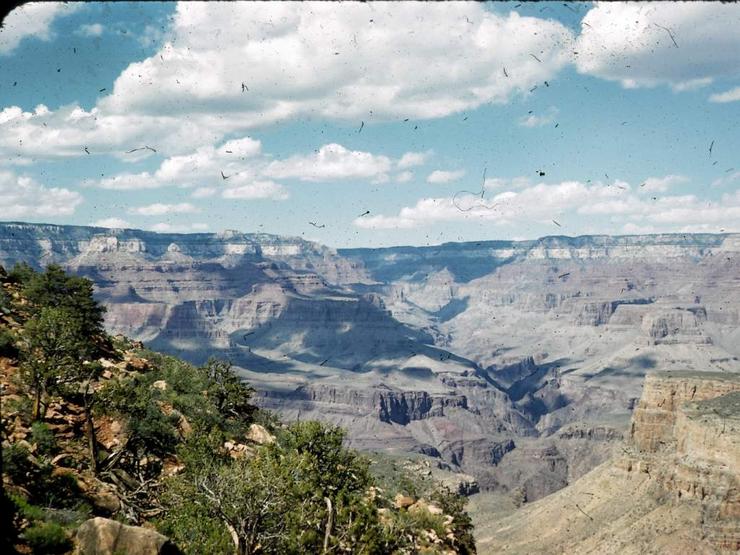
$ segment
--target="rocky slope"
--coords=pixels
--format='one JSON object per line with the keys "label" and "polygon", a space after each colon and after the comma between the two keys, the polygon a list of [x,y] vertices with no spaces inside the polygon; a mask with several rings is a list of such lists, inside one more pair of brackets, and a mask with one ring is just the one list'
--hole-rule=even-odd
{"label": "rocky slope", "polygon": [[[633,418],[629,440],[618,455],[559,492],[526,506],[510,516],[487,522],[485,516],[478,516],[484,526],[478,530],[480,553],[560,553],[579,554],[698,553],[715,554],[736,553],[740,548],[740,377],[736,374],[677,372],[666,372],[648,375],[642,397]],[[532,522],[542,523],[536,535],[531,534]]]}
{"label": "rocky slope", "polygon": [[[0,553],[73,553],[80,555],[282,552],[293,538],[307,543],[290,551],[319,553],[322,540],[325,550],[352,552],[372,544],[376,551],[399,553],[474,553],[473,531],[458,495],[474,492],[478,485],[471,476],[433,469],[428,460],[390,467],[381,460],[369,460],[373,474],[366,474],[367,464],[342,445],[344,432],[313,422],[291,427],[251,404],[252,390],[241,382],[228,364],[213,361],[200,368],[150,350],[122,336],[109,337],[99,325],[83,330],[78,321],[90,321],[93,288],[59,272],[35,273],[24,270],[8,274],[0,265],[0,366],[2,470],[0,485]],[[341,533],[344,518],[354,531],[366,528],[384,535],[371,539],[367,532]],[[250,506],[255,481],[271,478],[255,489],[268,497]],[[56,315],[67,318],[51,329],[38,327]],[[313,501],[320,523],[311,522],[307,505]],[[238,492],[224,510],[221,499],[233,491]],[[319,529],[322,533],[304,541],[305,530]],[[55,335],[66,324],[74,335]],[[286,529],[285,521],[297,523],[296,532]],[[245,537],[258,538],[243,550]],[[349,496],[352,482],[361,490]],[[449,495],[439,481],[458,493]],[[276,470],[274,464],[285,464],[284,471]]]}
{"label": "rocky slope", "polygon": [[25,261],[37,266],[55,262],[96,282],[98,298],[108,307],[107,329],[145,341],[147,345],[199,363],[212,354],[233,360],[261,394],[260,405],[280,410],[286,418],[323,418],[347,427],[354,447],[419,452],[474,475],[483,489],[496,489],[530,501],[561,488],[608,458],[626,430],[647,370],[740,371],[740,235],[673,235],[618,237],[550,237],[535,241],[459,243],[428,247],[334,250],[306,241],[263,234],[160,234],[142,231],[27,224],[0,224],[0,264]]}

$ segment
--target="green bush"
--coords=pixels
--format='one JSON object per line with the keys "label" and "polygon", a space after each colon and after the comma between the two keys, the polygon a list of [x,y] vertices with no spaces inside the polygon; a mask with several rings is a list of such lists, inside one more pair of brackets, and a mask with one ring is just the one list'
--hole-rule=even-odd
{"label": "green bush", "polygon": [[25,262],[16,263],[12,269],[8,273],[8,279],[11,283],[26,284],[30,282],[36,274],[35,270]]}
{"label": "green bush", "polygon": [[34,553],[43,554],[49,554],[64,553],[70,550],[72,546],[71,542],[65,530],[61,525],[51,522],[43,522],[33,525],[24,531],[23,537],[29,545]]}
{"label": "green bush", "polygon": [[34,422],[31,427],[31,443],[36,443],[38,452],[42,455],[51,456],[55,454],[58,450],[56,439],[53,433],[45,423],[41,422]]}
{"label": "green bush", "polygon": [[24,277],[23,286],[23,292],[30,305],[38,310],[52,307],[65,310],[76,322],[86,336],[91,337],[103,335],[103,319],[106,309],[93,299],[93,283],[86,278],[67,275],[63,269],[57,265],[49,265],[44,273],[33,273],[30,279]]}
{"label": "green bush", "polygon": [[11,306],[11,298],[2,286],[2,283],[0,283],[0,313],[4,313],[6,314],[10,312]]}
{"label": "green bush", "polygon": [[42,508],[30,504],[24,497],[16,494],[9,494],[10,501],[13,505],[13,511],[29,521],[42,520],[44,516],[44,513]]}
{"label": "green bush", "polygon": [[8,447],[4,447],[2,451],[3,461],[3,473],[8,476],[13,483],[19,484],[23,484],[27,482],[33,470],[33,466],[29,458],[30,453],[27,448],[19,444],[12,443]]}
{"label": "green bush", "polygon": [[18,354],[18,350],[15,343],[15,339],[11,331],[7,329],[0,329],[0,356],[4,356],[10,358],[17,358]]}

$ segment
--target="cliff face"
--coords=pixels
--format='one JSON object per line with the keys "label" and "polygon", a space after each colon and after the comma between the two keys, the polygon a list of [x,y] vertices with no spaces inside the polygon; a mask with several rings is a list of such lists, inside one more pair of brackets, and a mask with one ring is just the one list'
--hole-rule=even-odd
{"label": "cliff face", "polygon": [[653,374],[646,377],[643,394],[633,416],[630,433],[630,438],[634,445],[640,452],[652,454],[665,450],[676,450],[676,431],[683,432],[683,427],[677,428],[677,420],[681,419],[681,426],[686,426],[688,417],[683,405],[692,401],[697,408],[697,403],[720,397],[740,389],[740,384],[734,374],[729,375],[714,373],[697,374],[684,372],[670,372],[658,374]]}
{"label": "cliff face", "polygon": [[[629,439],[620,454],[567,487],[498,521],[488,522],[480,514],[479,548],[481,553],[693,553],[728,554],[740,551],[740,376],[734,374],[679,372],[667,372],[648,375],[642,397],[634,415]],[[546,523],[536,538],[531,533],[531,522]]]}
{"label": "cliff face", "polygon": [[688,500],[697,503],[701,510],[703,535],[708,543],[721,552],[737,552],[740,548],[740,378],[736,375],[715,374],[698,376],[692,373],[667,373],[648,377],[643,398],[634,415],[631,432],[631,438],[638,455],[622,462],[628,470],[646,473],[677,501]]}
{"label": "cliff face", "polygon": [[11,266],[17,262],[26,262],[38,268],[52,263],[65,264],[73,267],[98,266],[106,260],[119,265],[126,260],[135,263],[145,261],[160,261],[156,268],[161,271],[170,264],[218,259],[227,267],[244,260],[263,260],[287,264],[295,270],[312,271],[333,283],[353,283],[366,281],[366,275],[361,267],[340,256],[333,249],[298,238],[289,238],[267,234],[251,234],[229,231],[217,234],[209,233],[180,234],[174,233],[159,233],[128,229],[113,229],[79,226],[61,226],[44,224],[2,223],[0,227],[0,259],[4,265]]}

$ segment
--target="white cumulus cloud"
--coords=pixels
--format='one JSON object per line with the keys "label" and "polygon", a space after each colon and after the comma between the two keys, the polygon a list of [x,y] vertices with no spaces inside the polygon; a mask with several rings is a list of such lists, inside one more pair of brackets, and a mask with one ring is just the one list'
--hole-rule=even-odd
{"label": "white cumulus cloud", "polygon": [[51,25],[56,18],[71,14],[80,8],[82,4],[55,2],[30,2],[17,7],[6,16],[0,29],[0,56],[10,54],[20,43],[24,38],[31,37],[48,42],[53,36]]}
{"label": "white cumulus cloud", "polygon": [[64,188],[44,186],[29,176],[19,175],[7,170],[0,170],[0,212],[3,219],[26,218],[24,217],[68,216],[73,214],[79,204],[83,202],[83,197],[77,192]]}
{"label": "white cumulus cloud", "polygon": [[94,23],[92,24],[84,24],[79,27],[76,32],[77,34],[88,37],[100,37],[104,32],[105,28],[102,24],[98,23]]}
{"label": "white cumulus cloud", "polygon": [[[573,32],[554,20],[522,16],[513,11],[501,16],[476,3],[429,4],[384,2],[331,4],[322,2],[284,3],[230,3],[180,2],[163,46],[151,57],[131,64],[118,76],[110,93],[87,111],[73,104],[45,114],[24,113],[0,124],[0,153],[6,159],[20,150],[29,157],[82,156],[86,146],[91,154],[111,154],[125,158],[127,151],[149,145],[165,156],[182,154],[223,140],[224,136],[304,116],[356,121],[439,118],[490,103],[505,103],[515,96],[525,94],[535,84],[554,77],[569,61]],[[13,12],[20,12],[1,36],[0,49],[8,52],[17,45],[19,28],[43,38],[48,36],[49,20],[62,11],[61,4],[29,4]],[[152,154],[140,150],[126,159]]]}
{"label": "white cumulus cloud", "polygon": [[668,84],[678,91],[704,86],[716,79],[740,76],[740,12],[735,5],[715,2],[597,2],[582,20],[582,27],[575,49],[578,53],[576,65],[580,72],[619,82],[627,88]]}
{"label": "white cumulus cloud", "polygon": [[459,180],[465,175],[465,171],[463,170],[446,171],[442,170],[435,170],[427,176],[426,180],[428,183],[437,184],[447,183]]}
{"label": "white cumulus cloud", "polygon": [[689,177],[678,175],[669,175],[667,176],[658,178],[654,177],[646,179],[640,187],[644,192],[665,192],[675,185],[677,185],[689,182]]}
{"label": "white cumulus cloud", "polygon": [[352,151],[341,145],[332,143],[322,146],[315,154],[307,156],[299,155],[291,157],[285,160],[277,160],[270,163],[265,169],[263,173],[268,176],[278,178],[295,178],[305,181],[317,181],[354,178],[364,178],[387,179],[387,173],[391,168],[391,161],[387,156],[373,154],[368,152]]}
{"label": "white cumulus cloud", "polygon": [[540,115],[532,113],[522,117],[517,121],[520,126],[531,128],[540,127],[552,123],[559,112],[557,108],[551,106],[546,112]]}
{"label": "white cumulus cloud", "polygon": [[155,204],[137,207],[132,207],[127,211],[131,214],[146,216],[159,216],[167,214],[172,214],[193,213],[198,212],[198,209],[193,205],[189,203],[167,204],[161,203],[153,203]]}
{"label": "white cumulus cloud", "polygon": [[[688,230],[690,226],[706,225],[708,229],[738,229],[740,220],[740,191],[723,195],[719,201],[708,201],[693,195],[642,196],[637,189],[624,181],[616,180],[610,183],[597,182],[590,184],[577,181],[566,181],[554,184],[538,183],[502,191],[490,196],[466,194],[449,197],[421,198],[414,205],[401,208],[397,215],[380,215],[358,218],[353,222],[357,227],[369,229],[398,229],[422,227],[444,222],[486,221],[498,226],[509,227],[525,222],[550,225],[556,219],[564,226],[568,220],[578,222],[592,217],[595,224],[610,226],[602,231],[612,233],[619,230],[632,233],[640,229],[668,232]],[[645,180],[658,186],[684,181],[675,175]],[[505,184],[508,180],[499,180],[497,188]],[[509,181],[523,184],[524,179]]]}
{"label": "white cumulus cloud", "polygon": [[732,89],[724,92],[711,95],[709,98],[710,101],[716,103],[726,103],[731,102],[740,101],[740,87],[736,87]]}
{"label": "white cumulus cloud", "polygon": [[432,151],[427,151],[425,152],[407,152],[397,161],[397,168],[404,169],[422,165],[426,163],[432,155]]}
{"label": "white cumulus cloud", "polygon": [[394,180],[398,183],[405,183],[409,182],[413,179],[414,175],[413,172],[409,171],[403,171],[395,176]]}
{"label": "white cumulus cloud", "polygon": [[127,228],[131,228],[132,226],[129,222],[123,219],[116,217],[108,217],[110,218],[99,219],[89,225],[99,227],[120,229]]}
{"label": "white cumulus cloud", "polygon": [[209,228],[208,224],[204,223],[178,224],[174,224],[166,222],[160,222],[150,226],[148,230],[163,233],[176,233],[199,232],[207,231]]}

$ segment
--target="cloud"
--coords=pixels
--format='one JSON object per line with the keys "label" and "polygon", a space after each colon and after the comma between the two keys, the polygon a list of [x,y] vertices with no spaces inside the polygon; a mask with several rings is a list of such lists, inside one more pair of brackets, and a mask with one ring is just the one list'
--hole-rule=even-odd
{"label": "cloud", "polygon": [[207,231],[209,228],[208,224],[204,223],[178,224],[163,222],[150,225],[149,230],[161,233],[176,233],[199,232]]}
{"label": "cloud", "polygon": [[431,150],[424,152],[407,152],[399,159],[396,165],[398,169],[405,169],[425,164],[432,154]]}
{"label": "cloud", "polygon": [[[223,140],[225,136],[299,117],[365,121],[371,113],[374,121],[439,118],[490,103],[505,103],[546,79],[551,79],[568,63],[573,34],[557,21],[516,14],[499,15],[474,2],[443,5],[412,3],[345,3],[340,6],[323,3],[214,3],[180,2],[164,43],[153,56],[131,64],[119,75],[109,93],[87,111],[74,104],[43,114],[25,113],[0,125],[0,157],[5,158],[20,150],[29,157],[83,156],[85,146],[93,154],[110,154],[124,158],[128,150],[149,145],[165,156],[182,154]],[[48,26],[53,17],[64,12],[58,4],[29,4],[13,12],[8,30],[2,31],[2,48],[6,53],[17,45],[19,29],[42,38],[49,36]],[[450,56],[449,52],[463,52],[463,56]]]}
{"label": "cloud", "polygon": [[[468,194],[451,197],[422,198],[412,206],[403,207],[396,215],[378,215],[355,219],[354,226],[367,229],[408,229],[448,222],[485,221],[501,227],[514,227],[524,222],[548,225],[556,218],[565,227],[569,221],[575,222],[570,228],[591,221],[605,232],[612,233],[620,229],[625,232],[635,232],[639,229],[651,229],[661,231],[681,231],[688,226],[704,224],[717,229],[737,228],[740,221],[740,191],[723,195],[719,201],[713,202],[690,195],[673,195],[658,197],[641,197],[629,183],[617,180],[609,183],[598,182],[591,184],[575,181],[566,181],[554,184],[536,183],[514,190],[505,190],[487,197]],[[677,175],[645,180],[654,184],[683,182]]]}
{"label": "cloud", "polygon": [[191,195],[192,198],[198,199],[211,197],[215,195],[218,191],[218,189],[214,187],[200,187],[195,189]]}
{"label": "cloud", "polygon": [[251,200],[258,199],[263,199],[284,200],[290,197],[287,192],[281,185],[269,180],[258,180],[234,187],[224,189],[222,193],[223,198],[232,199],[247,199]]}
{"label": "cloud", "polygon": [[490,190],[507,188],[514,188],[519,189],[527,187],[532,184],[530,179],[524,176],[520,176],[512,179],[494,178],[485,178],[484,187],[486,190]]}
{"label": "cloud", "polygon": [[576,64],[578,71],[621,83],[625,88],[650,87],[663,84],[672,86],[676,90],[685,90],[707,85],[715,79],[740,76],[740,34],[736,31],[740,25],[740,13],[734,5],[709,2],[664,2],[649,3],[599,2],[585,15],[575,49],[578,53]]}
{"label": "cloud", "polygon": [[264,199],[283,200],[288,198],[288,193],[282,185],[271,180],[260,177],[269,162],[267,157],[261,154],[261,142],[246,136],[228,141],[218,146],[203,146],[187,154],[173,156],[163,160],[154,172],[125,173],[96,180],[87,181],[84,185],[107,189],[123,191],[150,189],[168,187],[193,188],[192,197],[198,199],[219,195],[224,198],[239,199]]}
{"label": "cloud", "polygon": [[406,183],[412,180],[414,176],[413,172],[409,171],[404,171],[395,176],[394,180],[398,183]]}
{"label": "cloud", "polygon": [[189,203],[169,204],[155,203],[150,205],[130,208],[127,213],[144,216],[159,216],[167,214],[171,214],[194,213],[199,211],[196,207]]}
{"label": "cloud", "polygon": [[710,101],[716,103],[726,103],[731,102],[740,101],[740,87],[736,87],[732,89],[722,93],[712,94],[709,98]]}
{"label": "cloud", "polygon": [[388,157],[359,151],[351,151],[341,145],[333,143],[321,147],[315,154],[308,156],[297,155],[281,161],[273,161],[264,170],[264,175],[277,178],[295,178],[305,181],[320,181],[353,178],[364,178],[387,179],[387,173],[391,168],[391,161]]}
{"label": "cloud", "polygon": [[39,183],[32,178],[24,175],[19,176],[10,171],[0,170],[0,205],[2,206],[1,215],[3,219],[9,219],[31,217],[43,217],[68,216],[73,214],[79,204],[83,202],[83,197],[77,192],[62,188],[55,187],[49,188]]}
{"label": "cloud", "polygon": [[552,123],[559,112],[558,108],[550,107],[544,115],[531,114],[524,116],[517,121],[520,126],[531,128],[540,127]]}
{"label": "cloud", "polygon": [[11,159],[17,157],[49,159],[82,156],[108,154],[127,161],[135,161],[155,153],[143,147],[150,146],[160,153],[181,154],[189,152],[204,144],[213,144],[220,141],[223,132],[212,133],[210,121],[218,118],[214,115],[202,114],[190,117],[139,115],[133,113],[112,115],[101,112],[97,107],[88,110],[72,105],[62,107],[52,112],[44,105],[39,105],[31,113],[16,106],[9,106],[0,111],[0,158]]}
{"label": "cloud", "polygon": [[76,30],[76,34],[87,37],[101,37],[105,29],[105,28],[102,24],[98,23],[92,24],[83,24]]}
{"label": "cloud", "polygon": [[645,192],[665,192],[675,185],[681,184],[689,182],[689,177],[678,175],[669,175],[661,178],[652,177],[645,180],[644,184],[641,184],[640,189]]}
{"label": "cloud", "polygon": [[166,35],[166,32],[156,26],[150,25],[146,25],[141,33],[135,37],[138,43],[143,47],[150,47],[154,44],[161,43]]}
{"label": "cloud", "polygon": [[135,174],[122,174],[101,179],[97,182],[93,181],[86,181],[85,185],[98,187],[104,189],[124,191],[133,190],[151,189],[161,187],[161,184],[155,179],[153,175],[148,172],[142,172]]}
{"label": "cloud", "polygon": [[[212,109],[282,118],[311,113],[329,118],[356,119],[371,113],[376,120],[401,117],[437,118],[490,102],[503,102],[552,76],[568,61],[567,45],[572,39],[571,31],[556,21],[521,16],[514,11],[502,17],[476,4],[342,4],[341,9],[318,1],[286,5],[275,3],[246,4],[232,3],[212,4],[179,2],[172,27],[172,38],[155,56],[134,64],[122,73],[105,105],[114,112],[161,113],[175,109],[188,112]],[[502,66],[510,67],[509,78],[503,74]],[[448,56],[452,52],[466,52],[466,56]],[[534,51],[542,62],[538,62],[530,56]],[[177,95],[177,105],[167,100]],[[206,29],[219,29],[218,33],[202,31]],[[242,81],[250,90],[242,91]]]}
{"label": "cloud", "polygon": [[436,184],[447,183],[461,179],[465,174],[465,170],[446,171],[440,170],[436,170],[427,176],[426,181],[429,183]]}
{"label": "cloud", "polygon": [[727,174],[721,177],[714,180],[711,184],[712,187],[721,187],[735,182],[740,180],[740,171],[731,171],[735,168],[731,168],[727,173]]}
{"label": "cloud", "polygon": [[100,219],[90,224],[91,226],[109,228],[123,229],[124,228],[131,228],[132,226],[129,222],[123,219],[116,217],[112,217],[108,218]]}
{"label": "cloud", "polygon": [[70,4],[58,2],[31,2],[18,7],[9,13],[3,21],[0,30],[0,56],[11,54],[25,38],[34,38],[44,41],[50,41],[53,37],[51,26],[55,19],[69,15],[78,10],[82,4]]}

